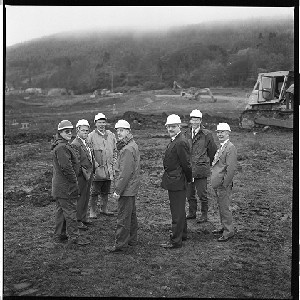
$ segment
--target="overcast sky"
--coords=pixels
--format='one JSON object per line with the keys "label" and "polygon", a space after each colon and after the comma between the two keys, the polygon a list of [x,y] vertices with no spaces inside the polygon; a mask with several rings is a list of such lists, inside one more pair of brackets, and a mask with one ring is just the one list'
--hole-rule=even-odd
{"label": "overcast sky", "polygon": [[254,18],[260,16],[271,16],[290,15],[292,19],[294,15],[294,8],[282,7],[228,7],[172,6],[159,7],[151,6],[125,6],[121,7],[109,6],[23,6],[12,6],[6,5],[6,46],[59,32],[87,29],[100,28],[104,29],[111,28],[128,27],[136,29],[156,29],[179,25],[198,24],[206,21],[238,19],[247,18]]}

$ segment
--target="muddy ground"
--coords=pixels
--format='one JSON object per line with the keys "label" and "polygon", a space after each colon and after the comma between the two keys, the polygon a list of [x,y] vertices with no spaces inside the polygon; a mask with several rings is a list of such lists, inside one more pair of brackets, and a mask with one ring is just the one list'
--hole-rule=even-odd
{"label": "muddy ground", "polygon": [[[266,298],[289,299],[299,293],[291,288],[292,244],[292,197],[293,167],[293,139],[292,132],[278,130],[256,131],[256,133],[238,130],[233,120],[231,140],[237,146],[239,167],[234,182],[232,209],[237,233],[234,238],[225,243],[218,243],[210,231],[219,225],[218,208],[209,185],[209,223],[197,224],[195,220],[188,221],[188,239],[180,249],[168,250],[160,247],[159,243],[168,240],[171,220],[167,192],[159,187],[162,170],[162,157],[168,141],[165,129],[161,126],[133,131],[136,141],[140,149],[142,162],[141,185],[137,199],[137,213],[139,225],[139,244],[124,254],[110,254],[105,251],[105,247],[113,245],[116,217],[101,216],[87,232],[83,233],[92,243],[82,248],[65,251],[64,245],[52,243],[55,209],[55,204],[50,197],[52,170],[50,147],[51,132],[53,127],[39,133],[24,133],[7,131],[5,139],[4,196],[4,296],[33,296],[160,297],[235,298]],[[110,198],[110,209],[116,208],[116,203]]]}

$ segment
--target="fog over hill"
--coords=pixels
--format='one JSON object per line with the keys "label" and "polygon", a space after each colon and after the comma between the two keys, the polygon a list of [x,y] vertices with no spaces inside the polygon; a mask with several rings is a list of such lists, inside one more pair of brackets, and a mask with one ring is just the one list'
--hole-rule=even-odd
{"label": "fog over hill", "polygon": [[89,31],[65,32],[14,45],[6,48],[6,83],[15,88],[39,87],[43,88],[60,87],[70,89],[77,93],[91,92],[96,89],[111,88],[112,76],[114,90],[121,91],[162,88],[171,86],[174,80],[178,81],[182,86],[252,86],[258,72],[294,69],[294,20],[286,17],[281,18],[249,19],[229,22],[222,21],[165,28],[158,30],[148,30],[126,28],[110,30],[103,30],[97,29]]}

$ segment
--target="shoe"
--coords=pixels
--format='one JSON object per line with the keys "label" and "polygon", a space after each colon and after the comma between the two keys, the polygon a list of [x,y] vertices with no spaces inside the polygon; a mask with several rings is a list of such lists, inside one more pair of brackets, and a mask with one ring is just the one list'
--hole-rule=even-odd
{"label": "shoe", "polygon": [[186,219],[196,219],[196,215],[194,215],[188,214],[186,217]]}
{"label": "shoe", "polygon": [[93,224],[94,223],[88,220],[86,221],[82,221],[83,224],[87,226],[92,226]]}
{"label": "shoe", "polygon": [[77,224],[78,229],[83,230],[88,230],[88,227],[81,222],[78,222],[78,226]]}
{"label": "shoe", "polygon": [[[182,238],[182,241],[185,242],[188,238],[189,237],[186,237]],[[171,232],[170,237],[170,242],[171,244],[172,236],[173,236]]]}
{"label": "shoe", "polygon": [[112,216],[115,214],[113,212],[105,211],[107,212],[101,211],[100,210],[100,214],[103,214],[107,216]]}
{"label": "shoe", "polygon": [[67,241],[68,240],[68,236],[63,234],[64,235],[56,235],[53,239],[54,242],[59,243],[63,243]]}
{"label": "shoe", "polygon": [[220,229],[216,229],[212,231],[212,234],[222,234],[224,232],[224,228]]}
{"label": "shoe", "polygon": [[77,239],[75,243],[76,244],[80,246],[84,246],[90,244],[90,241],[89,241],[85,239]]}
{"label": "shoe", "polygon": [[220,238],[219,237],[217,241],[220,242],[226,242],[227,241],[235,235],[231,235],[227,236],[222,235]]}
{"label": "shoe", "polygon": [[208,220],[207,216],[201,216],[197,221],[197,223],[203,223],[208,221]]}
{"label": "shoe", "polygon": [[164,244],[160,244],[160,246],[166,249],[173,249],[180,248],[183,246],[181,245],[177,245],[170,243],[162,243]]}
{"label": "shoe", "polygon": [[71,248],[73,244],[73,246],[77,245],[80,246],[84,246],[90,244],[90,243],[91,242],[86,239],[78,237],[68,241],[68,246],[71,246]]}
{"label": "shoe", "polygon": [[106,247],[105,249],[107,252],[114,253],[121,253],[125,251],[121,248],[117,248],[114,246],[110,247]]}

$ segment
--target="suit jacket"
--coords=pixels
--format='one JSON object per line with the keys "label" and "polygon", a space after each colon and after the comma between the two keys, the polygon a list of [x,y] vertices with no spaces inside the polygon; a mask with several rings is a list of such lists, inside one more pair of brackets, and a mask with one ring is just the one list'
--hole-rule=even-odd
{"label": "suit jacket", "polygon": [[93,156],[92,149],[90,149],[91,151],[91,156],[90,154],[86,146],[85,146],[80,138],[76,137],[71,144],[72,146],[76,151],[78,158],[79,159],[81,168],[80,169],[79,176],[82,175],[86,180],[90,179],[93,172],[94,172],[95,166],[94,158]]}
{"label": "suit jacket", "polygon": [[191,129],[188,129],[185,133],[186,138],[187,138],[191,148],[191,160],[193,175],[194,178],[205,178],[209,177],[210,173],[210,167],[214,158],[214,156],[217,150],[217,146],[215,143],[211,132],[201,125],[200,129],[196,135],[192,139]]}
{"label": "suit jacket", "polygon": [[232,183],[235,172],[237,168],[237,151],[234,145],[228,140],[220,151],[216,153],[214,160],[212,164],[211,173],[211,182],[212,188],[216,188],[222,186],[227,187]]}
{"label": "suit jacket", "polygon": [[164,169],[165,171],[162,177],[161,187],[168,190],[174,191],[185,190],[186,188],[186,183],[192,181],[192,169],[190,161],[190,149],[189,144],[187,140],[183,134],[179,133],[173,141],[171,141],[166,150],[163,162]]}

